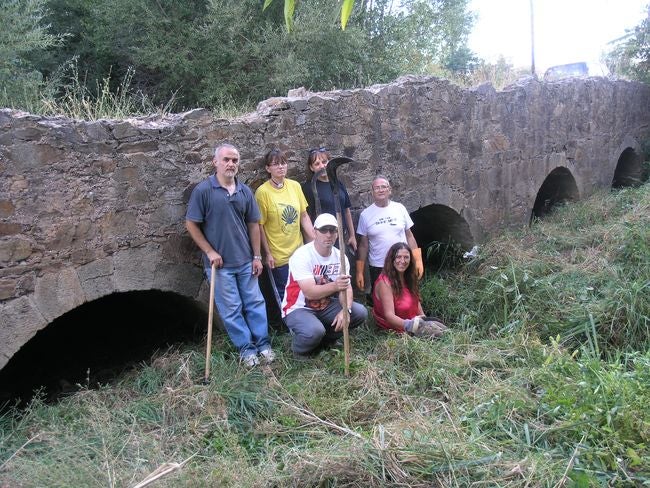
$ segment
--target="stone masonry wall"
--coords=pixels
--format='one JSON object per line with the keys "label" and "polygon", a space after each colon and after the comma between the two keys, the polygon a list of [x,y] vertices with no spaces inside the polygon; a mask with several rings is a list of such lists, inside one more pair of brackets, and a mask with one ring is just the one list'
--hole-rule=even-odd
{"label": "stone masonry wall", "polygon": [[410,212],[432,204],[450,208],[466,222],[476,242],[504,227],[527,224],[537,192],[548,174],[557,167],[566,167],[574,177],[581,197],[597,188],[610,186],[618,158],[627,147],[640,152],[640,144],[650,137],[650,87],[636,83],[591,79],[552,83],[532,81],[497,92],[488,84],[468,91],[438,78],[406,77],[389,84],[362,89],[320,93],[294,91],[291,97],[263,101],[256,112],[231,120],[213,118],[211,112],[201,109],[169,116],[92,122],[38,116],[0,109],[0,369],[41,327],[83,303],[120,291],[158,289],[195,297],[204,292],[197,251],[184,229],[185,204],[194,185],[209,173],[213,147],[220,142],[229,141],[240,148],[242,159],[240,177],[246,181],[259,172],[259,158],[272,146],[288,151],[291,163],[290,176],[303,181],[308,148],[325,145],[336,155],[350,155],[356,162],[341,169],[341,177],[350,191],[355,216],[371,202],[369,190],[372,177],[379,172],[392,178],[394,199],[405,204]]}

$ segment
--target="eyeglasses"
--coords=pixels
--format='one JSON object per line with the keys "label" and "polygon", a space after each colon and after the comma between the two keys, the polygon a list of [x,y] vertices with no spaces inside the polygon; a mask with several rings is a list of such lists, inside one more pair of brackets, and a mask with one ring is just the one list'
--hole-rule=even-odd
{"label": "eyeglasses", "polygon": [[321,147],[317,148],[313,148],[309,150],[309,154],[313,154],[318,152],[320,153],[327,152],[327,148],[325,147]]}
{"label": "eyeglasses", "polygon": [[315,230],[317,230],[324,234],[336,234],[338,230],[336,227],[330,226],[325,226]]}
{"label": "eyeglasses", "polygon": [[287,166],[288,164],[288,162],[284,161],[280,162],[276,161],[272,163],[267,166],[273,167],[282,166]]}
{"label": "eyeglasses", "polygon": [[372,187],[374,188],[372,189],[376,190],[386,190],[390,188],[390,186],[388,185],[380,185]]}

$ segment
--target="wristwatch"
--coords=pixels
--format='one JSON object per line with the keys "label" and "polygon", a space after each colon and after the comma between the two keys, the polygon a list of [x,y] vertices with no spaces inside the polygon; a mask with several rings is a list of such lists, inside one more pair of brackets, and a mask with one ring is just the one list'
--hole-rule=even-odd
{"label": "wristwatch", "polygon": [[260,260],[260,261],[262,260],[262,256],[254,255],[253,258],[253,260]]}

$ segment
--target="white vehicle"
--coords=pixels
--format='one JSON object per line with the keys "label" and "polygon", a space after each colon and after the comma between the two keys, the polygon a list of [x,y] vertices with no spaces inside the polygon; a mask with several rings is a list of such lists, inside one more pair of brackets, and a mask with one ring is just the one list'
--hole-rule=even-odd
{"label": "white vehicle", "polygon": [[544,81],[555,81],[566,78],[579,77],[602,76],[609,76],[610,72],[604,64],[596,62],[577,62],[562,65],[554,66],[547,69],[544,75]]}

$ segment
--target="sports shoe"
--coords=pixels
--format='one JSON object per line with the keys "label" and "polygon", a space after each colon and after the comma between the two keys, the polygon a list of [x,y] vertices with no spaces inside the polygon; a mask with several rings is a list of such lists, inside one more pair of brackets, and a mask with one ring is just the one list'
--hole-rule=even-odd
{"label": "sports shoe", "polygon": [[265,363],[268,364],[272,363],[276,358],[274,351],[270,348],[260,351],[260,356]]}
{"label": "sports shoe", "polygon": [[240,357],[240,362],[244,365],[249,368],[252,368],[258,365],[259,365],[259,361],[256,355],[252,354],[249,355]]}

